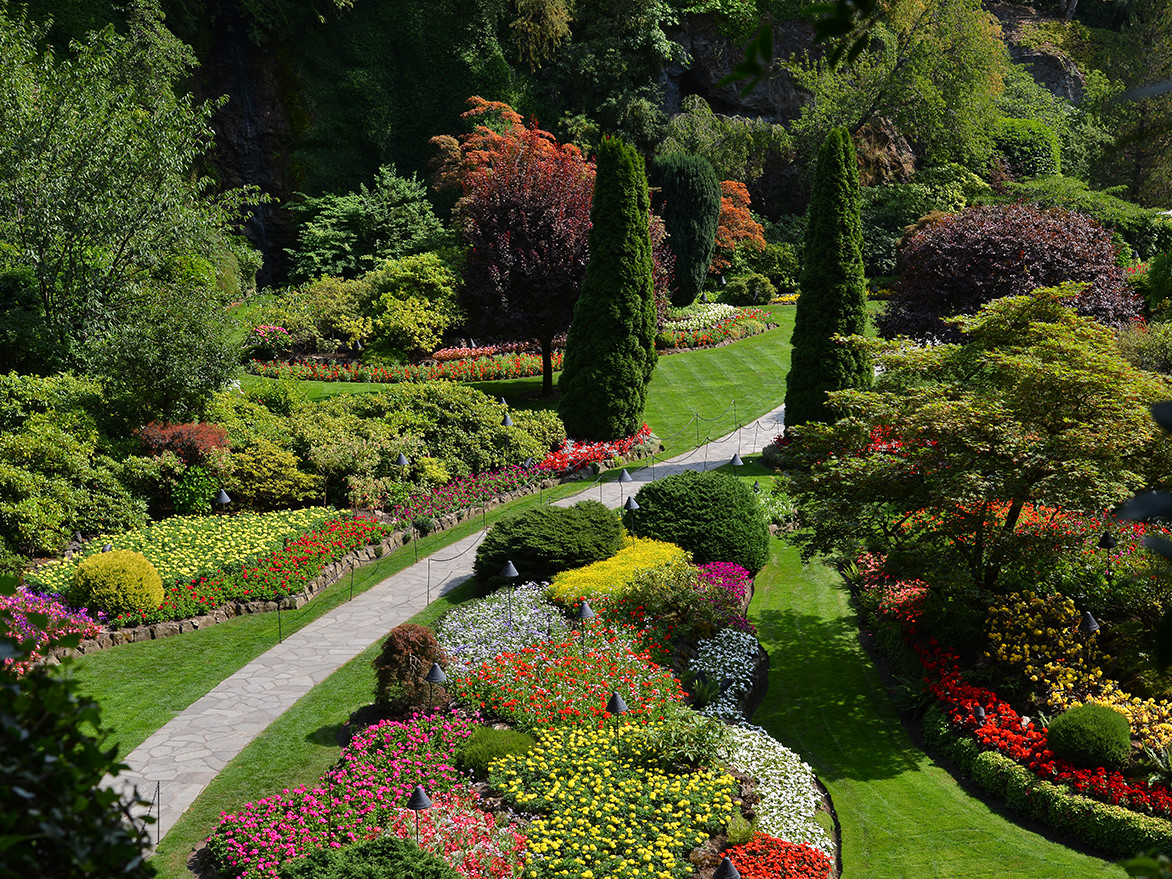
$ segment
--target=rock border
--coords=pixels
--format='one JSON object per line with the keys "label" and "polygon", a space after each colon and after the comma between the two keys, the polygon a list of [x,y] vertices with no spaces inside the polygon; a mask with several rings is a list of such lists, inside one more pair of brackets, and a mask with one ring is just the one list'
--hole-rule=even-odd
{"label": "rock border", "polygon": [[[318,576],[307,585],[304,591],[277,600],[242,602],[236,601],[218,606],[202,616],[114,630],[104,630],[94,638],[82,640],[77,648],[56,648],[49,651],[42,662],[51,665],[59,665],[62,658],[86,655],[124,644],[155,640],[204,629],[236,617],[258,613],[300,609],[319,593],[340,580],[354,568],[367,565],[410,543],[416,533],[412,530],[397,530],[379,542],[355,549],[336,561],[326,565]],[[610,469],[632,460],[638,460],[663,450],[662,442],[652,436],[648,441],[631,449],[627,457],[592,463],[561,477],[549,477],[500,496],[488,499],[482,504],[437,517],[437,528],[419,536],[445,531],[477,515],[519,498],[569,482],[588,479],[605,469]],[[377,518],[386,521],[386,514],[376,514]]]}

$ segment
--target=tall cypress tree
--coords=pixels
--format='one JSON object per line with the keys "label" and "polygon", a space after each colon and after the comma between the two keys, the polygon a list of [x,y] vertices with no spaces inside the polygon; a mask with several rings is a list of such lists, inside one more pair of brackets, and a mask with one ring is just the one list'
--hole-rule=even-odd
{"label": "tall cypress tree", "polygon": [[652,165],[652,180],[659,190],[659,199],[663,202],[660,211],[669,235],[668,242],[675,257],[675,275],[672,303],[676,307],[690,305],[700,291],[708,272],[715,248],[715,238],[720,214],[722,194],[720,182],[710,162],[702,156],[684,153],[670,153],[655,159]]}
{"label": "tall cypress tree", "polygon": [[788,426],[813,421],[832,422],[833,414],[826,404],[826,392],[852,387],[869,387],[873,374],[868,357],[832,341],[833,335],[863,334],[867,324],[865,281],[862,256],[859,189],[856,158],[850,134],[842,126],[830,132],[818,155],[805,241],[805,255],[792,339],[791,366],[787,380],[785,421]]}
{"label": "tall cypress tree", "polygon": [[657,361],[654,340],[656,330],[652,275],[652,253],[648,226],[649,196],[643,161],[634,149],[617,139],[606,138],[599,148],[596,164],[597,171],[591,211],[590,259],[567,339],[563,371],[558,383],[563,395],[557,408],[569,436],[579,440],[606,441],[630,435],[640,426],[646,399],[646,388]]}

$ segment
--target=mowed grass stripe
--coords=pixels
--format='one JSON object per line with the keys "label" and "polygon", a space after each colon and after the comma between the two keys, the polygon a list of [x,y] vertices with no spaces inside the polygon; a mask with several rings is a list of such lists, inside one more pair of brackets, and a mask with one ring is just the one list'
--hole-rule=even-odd
{"label": "mowed grass stripe", "polygon": [[900,722],[877,671],[858,643],[854,613],[836,572],[822,564],[802,565],[795,547],[775,540],[771,564],[758,577],[750,615],[771,658],[769,693],[753,719],[812,765],[831,794],[842,827],[844,879],[922,879],[961,879],[1015,877],[1038,879],[1125,876],[1123,869],[1111,863],[1070,849],[1015,824],[965,792],[951,776],[915,747]]}

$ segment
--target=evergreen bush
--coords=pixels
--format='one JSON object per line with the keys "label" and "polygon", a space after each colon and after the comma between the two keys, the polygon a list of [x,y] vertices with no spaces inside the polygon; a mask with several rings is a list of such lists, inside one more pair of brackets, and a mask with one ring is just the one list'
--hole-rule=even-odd
{"label": "evergreen bush", "polygon": [[590,260],[568,334],[563,371],[558,383],[563,395],[557,408],[569,436],[586,441],[608,441],[632,435],[641,425],[646,398],[646,388],[657,361],[655,346],[656,316],[653,289],[651,244],[647,218],[650,206],[642,159],[632,148],[616,139],[606,138],[598,150],[596,181],[591,209]]}
{"label": "evergreen bush", "polygon": [[460,879],[460,873],[436,856],[422,849],[412,840],[383,835],[373,839],[335,849],[330,848],[313,851],[305,857],[288,861],[280,867],[277,874],[280,879]]}
{"label": "evergreen bush", "polygon": [[157,608],[163,600],[164,591],[160,575],[152,563],[142,554],[131,550],[116,549],[88,556],[78,565],[67,593],[68,601],[75,606],[105,612],[111,616],[140,610]]}
{"label": "evergreen bush", "polygon": [[529,750],[536,741],[533,737],[522,731],[481,726],[474,729],[471,736],[466,740],[457,755],[457,767],[469,773],[476,779],[483,780],[488,777],[488,767],[491,762],[506,755],[523,753]]}
{"label": "evergreen bush", "polygon": [[753,273],[736,277],[729,281],[721,290],[718,301],[737,306],[767,305],[777,293],[776,287],[765,274]]}
{"label": "evergreen bush", "polygon": [[668,243],[675,257],[675,281],[671,304],[676,307],[687,306],[696,298],[705,281],[715,248],[715,238],[722,197],[720,182],[710,162],[702,156],[685,153],[671,153],[655,158],[651,169],[652,183],[659,191],[656,203],[662,215],[669,236]]}
{"label": "evergreen bush", "polygon": [[433,692],[433,687],[423,680],[433,663],[447,664],[447,656],[436,640],[434,632],[425,626],[411,623],[406,623],[392,629],[384,640],[379,653],[371,663],[376,673],[375,702],[397,712],[430,707],[428,702]]}
{"label": "evergreen bush", "polygon": [[632,534],[673,543],[692,553],[695,564],[731,561],[756,574],[769,558],[769,533],[761,506],[752,490],[737,478],[715,471],[685,471],[645,485],[636,496],[639,509],[625,513],[625,523]]}
{"label": "evergreen bush", "polygon": [[862,242],[857,164],[853,144],[845,127],[832,130],[819,152],[805,240],[800,297],[796,307],[791,368],[787,377],[785,422],[788,426],[832,418],[825,401],[829,391],[868,386],[873,373],[868,359],[862,352],[834,343],[832,336],[862,334],[867,326],[866,291],[862,257]]}
{"label": "evergreen bush", "polygon": [[542,581],[552,579],[554,575],[612,557],[622,548],[622,527],[618,516],[598,501],[586,500],[567,508],[540,506],[493,524],[478,548],[474,565],[474,575],[483,589],[491,589],[507,584],[499,574],[507,561],[512,561],[523,581]]}
{"label": "evergreen bush", "polygon": [[1047,745],[1057,758],[1066,760],[1080,768],[1116,770],[1126,766],[1130,753],[1130,725],[1128,719],[1117,710],[1101,704],[1088,702],[1071,708],[1054,719],[1047,731]]}

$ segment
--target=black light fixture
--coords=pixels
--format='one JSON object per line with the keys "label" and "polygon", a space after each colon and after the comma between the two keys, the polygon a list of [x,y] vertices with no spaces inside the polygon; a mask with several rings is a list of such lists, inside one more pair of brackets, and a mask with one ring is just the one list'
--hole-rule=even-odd
{"label": "black light fixture", "polygon": [[417,785],[405,805],[405,808],[415,812],[415,821],[416,837],[417,845],[419,840],[418,825],[418,812],[428,809],[432,806],[432,802],[422,785]]}
{"label": "black light fixture", "polygon": [[502,396],[501,398],[500,396],[500,403],[505,406],[507,407],[508,405],[506,398]]}
{"label": "black light fixture", "polygon": [[1111,552],[1117,545],[1117,541],[1109,531],[1104,531],[1097,543],[1097,548],[1101,549],[1106,551],[1106,571],[1108,586],[1112,581],[1112,574],[1111,567],[1112,559]]}
{"label": "black light fixture", "polygon": [[593,610],[588,601],[584,599],[576,612],[575,617],[581,624],[595,618],[596,614]]}
{"label": "black light fixture", "polygon": [[629,483],[633,481],[633,477],[631,477],[628,471],[625,468],[621,470],[618,479],[619,482],[624,484]]}
{"label": "black light fixture", "polygon": [[760,492],[760,481],[755,480],[753,486],[753,490],[756,494]]}
{"label": "black light fixture", "polygon": [[360,340],[356,340],[354,344],[353,349],[357,352],[361,352],[364,350],[364,346]]}
{"label": "black light fixture", "polygon": [[1079,625],[1079,631],[1084,635],[1088,637],[1100,630],[1100,625],[1089,610],[1084,612],[1082,619]]}
{"label": "black light fixture", "polygon": [[708,298],[706,293],[702,292],[699,298],[699,302],[704,303],[708,303]]}
{"label": "black light fixture", "polygon": [[507,412],[506,412],[501,423],[503,427],[512,427],[513,423],[510,417]]}
{"label": "black light fixture", "polygon": [[973,707],[972,712],[975,719],[977,720],[978,724],[983,724],[986,717],[986,712],[983,706],[978,704]]}
{"label": "black light fixture", "polygon": [[523,462],[522,466],[525,470],[529,470],[533,468],[534,464],[534,459],[530,456]]}
{"label": "black light fixture", "polygon": [[214,502],[222,507],[232,502],[231,499],[221,487],[217,492],[214,498]]}
{"label": "black light fixture", "polygon": [[446,675],[441,667],[438,663],[434,662],[431,667],[423,679],[429,683],[429,704],[434,704],[434,685],[446,683],[447,679]]}
{"label": "black light fixture", "polygon": [[511,560],[507,560],[501,572],[501,576],[509,581],[506,585],[507,592],[508,612],[508,616],[510,625],[512,621],[511,606],[511,596],[513,589],[514,581],[519,577],[519,573]]}
{"label": "black light fixture", "polygon": [[617,691],[612,693],[605,710],[612,715],[625,714],[628,710],[628,706]]}
{"label": "black light fixture", "polygon": [[101,551],[104,553],[112,551],[113,548],[111,543],[107,543],[102,546]]}
{"label": "black light fixture", "polygon": [[713,879],[740,879],[740,874],[729,858],[725,857],[717,867],[713,874]]}
{"label": "black light fixture", "polygon": [[631,496],[626,499],[623,509],[629,512],[638,510],[640,508],[634,496]]}
{"label": "black light fixture", "polygon": [[743,466],[743,462],[741,458],[738,453],[735,453],[730,462],[731,466],[736,467]]}
{"label": "black light fixture", "polygon": [[396,462],[396,465],[400,467],[405,467],[409,466],[409,461],[405,455],[401,451],[398,455]]}

